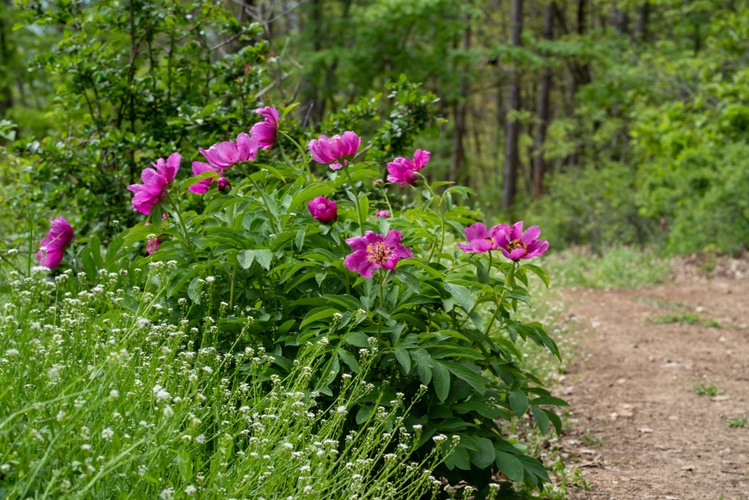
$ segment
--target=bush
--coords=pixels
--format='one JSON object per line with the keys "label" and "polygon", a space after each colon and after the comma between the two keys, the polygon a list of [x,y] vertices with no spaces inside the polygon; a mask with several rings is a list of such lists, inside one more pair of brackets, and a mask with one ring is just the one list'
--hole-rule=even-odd
{"label": "bush", "polygon": [[[75,258],[92,284],[102,271],[128,270],[131,285],[142,286],[172,324],[183,319],[192,327],[222,311],[222,320],[191,338],[197,348],[217,345],[220,352],[234,353],[262,346],[274,362],[270,369],[283,378],[292,371],[305,345],[327,339],[324,368],[311,374],[324,405],[331,405],[346,385],[345,372],[362,373],[357,354],[371,356],[372,369],[366,377],[374,390],[352,404],[345,428],[351,430],[396,407],[406,428],[420,428],[419,443],[412,456],[424,461],[435,449],[435,436],[447,435],[443,465],[434,472],[456,481],[464,479],[486,490],[495,471],[535,489],[549,479],[542,465],[500,434],[498,419],[510,420],[530,412],[542,431],[561,426],[558,416],[548,407],[565,404],[547,392],[538,379],[523,369],[517,339],[530,339],[558,356],[558,348],[539,323],[516,321],[513,311],[530,301],[527,286],[532,273],[547,281],[546,272],[533,264],[502,260],[445,246],[447,232],[461,232],[476,216],[455,203],[470,191],[457,185],[435,192],[446,183],[427,184],[417,171],[404,184],[419,180],[417,194],[401,211],[389,206],[388,188],[378,181],[382,174],[353,150],[338,155],[343,168],[313,174],[308,154],[293,135],[294,125],[282,117],[276,145],[263,156],[263,163],[244,163],[218,173],[233,182],[229,193],[211,189],[205,194],[203,212],[185,209],[188,187],[217,178],[215,171],[173,183],[164,199],[148,210],[148,219],[114,238],[105,252],[95,237]],[[176,262],[165,275],[145,276],[136,272],[151,262]],[[130,254],[147,241],[159,244],[151,256],[130,261]],[[135,311],[146,306],[141,297],[129,294],[125,299]],[[337,149],[321,147],[314,156],[319,160]],[[392,217],[375,217],[375,212],[387,209]],[[161,168],[178,161],[174,154]],[[394,255],[402,258],[392,270]],[[355,137],[348,131],[341,142]]]}

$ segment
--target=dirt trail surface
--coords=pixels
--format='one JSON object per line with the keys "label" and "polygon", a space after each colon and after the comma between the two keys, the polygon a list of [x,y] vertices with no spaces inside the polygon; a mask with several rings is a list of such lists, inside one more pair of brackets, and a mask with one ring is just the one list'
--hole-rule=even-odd
{"label": "dirt trail surface", "polygon": [[749,499],[749,423],[741,418],[749,415],[749,280],[743,272],[736,272],[730,277],[723,276],[710,279],[684,272],[670,284],[633,291],[573,290],[569,318],[578,323],[584,358],[571,366],[558,391],[571,405],[570,431],[560,440],[567,464],[579,467],[590,486],[571,491],[570,499]]}

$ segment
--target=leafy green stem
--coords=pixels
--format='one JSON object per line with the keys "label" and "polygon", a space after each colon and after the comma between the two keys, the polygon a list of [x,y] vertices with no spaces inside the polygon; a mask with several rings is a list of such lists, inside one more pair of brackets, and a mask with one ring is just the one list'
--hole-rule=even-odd
{"label": "leafy green stem", "polygon": [[359,193],[351,176],[349,170],[348,166],[344,167],[344,171],[347,177],[350,186],[353,192],[356,199],[355,209],[359,225],[360,233],[363,237],[363,222],[359,208],[359,204],[360,200]]}
{"label": "leafy green stem", "polygon": [[265,210],[269,218],[273,225],[278,231],[282,230],[277,217],[273,213],[270,208],[270,204],[268,200],[265,192],[253,178],[250,174],[249,178],[255,189],[259,192],[262,199]]}
{"label": "leafy green stem", "polygon": [[491,330],[493,325],[496,320],[502,305],[505,296],[509,288],[512,284],[514,280],[514,275],[517,268],[518,264],[517,262],[513,262],[511,268],[507,272],[505,276],[505,280],[502,291],[501,295],[497,301],[495,310],[493,314],[491,319],[488,324],[485,332],[485,336],[488,336]]}
{"label": "leafy green stem", "polygon": [[[171,197],[168,191],[166,193],[166,200],[171,208],[171,214],[177,222],[180,229],[179,233],[184,249],[190,253],[195,263],[197,263],[198,259],[193,242],[190,238],[188,230],[184,219],[177,205]],[[155,221],[155,224],[160,224],[162,221]]]}

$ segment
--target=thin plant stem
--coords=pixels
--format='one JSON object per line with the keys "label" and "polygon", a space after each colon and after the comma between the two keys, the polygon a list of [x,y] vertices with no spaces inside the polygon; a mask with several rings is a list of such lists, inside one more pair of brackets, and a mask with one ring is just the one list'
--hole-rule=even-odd
{"label": "thin plant stem", "polygon": [[507,272],[505,276],[505,280],[503,288],[502,293],[497,302],[495,310],[490,321],[487,326],[485,336],[488,336],[501,308],[501,305],[509,287],[514,279],[514,274],[516,269],[518,265],[517,262],[513,262],[511,269]]}
{"label": "thin plant stem", "polygon": [[[297,148],[300,154],[304,160],[306,153],[302,146],[291,136],[284,131],[278,130],[279,133],[291,141]],[[308,161],[305,161],[304,164],[308,175],[311,179],[313,175]]]}
{"label": "thin plant stem", "polygon": [[281,232],[281,228],[277,219],[270,209],[270,205],[265,193],[260,187],[256,181],[251,177],[253,176],[248,176],[250,180],[255,188],[260,194],[267,214],[276,228]]}
{"label": "thin plant stem", "polygon": [[354,194],[357,201],[355,208],[356,213],[359,224],[360,235],[364,236],[363,235],[363,222],[359,208],[359,202],[360,200],[359,193],[353,181],[348,168],[344,168],[345,173],[347,177],[351,188]]}
{"label": "thin plant stem", "polygon": [[[384,310],[385,308],[384,295],[385,281],[387,276],[385,269],[380,269],[380,274],[381,278],[380,283],[380,291],[379,295],[380,301],[380,308]],[[382,328],[383,319],[381,312],[378,319],[378,334],[377,336],[379,341]]]}
{"label": "thin plant stem", "polygon": [[[189,236],[189,233],[184,220],[179,210],[177,205],[173,200],[167,190],[166,197],[167,202],[172,209],[172,214],[177,221],[178,224],[181,229],[181,237],[184,247],[191,255],[196,263],[199,261],[193,244]],[[159,225],[162,221],[158,221]]]}
{"label": "thin plant stem", "polygon": [[[420,179],[421,179],[426,187],[432,195],[432,199],[437,198],[438,200],[438,205],[437,207],[439,212],[441,224],[441,234],[438,254],[441,254],[443,250],[446,230],[446,223],[443,208],[442,210],[443,198],[435,193],[429,184],[426,178],[417,172],[413,173]],[[428,262],[432,262],[431,261],[437,244],[433,244],[428,258]]]}

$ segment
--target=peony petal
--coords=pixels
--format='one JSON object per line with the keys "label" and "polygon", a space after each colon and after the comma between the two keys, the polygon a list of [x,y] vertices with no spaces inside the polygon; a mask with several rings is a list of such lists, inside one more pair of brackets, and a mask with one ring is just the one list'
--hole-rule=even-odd
{"label": "peony petal", "polygon": [[393,229],[394,230],[390,230],[383,240],[386,246],[393,247],[398,246],[402,238],[402,234],[398,231]]}
{"label": "peony petal", "polygon": [[366,250],[366,248],[369,243],[364,237],[356,236],[358,237],[354,237],[346,239],[346,243],[350,246],[351,249],[356,251],[361,250]]}
{"label": "peony petal", "polygon": [[509,236],[511,240],[521,239],[522,238],[523,226],[523,220],[519,221],[513,225],[510,232],[510,236]]}
{"label": "peony petal", "polygon": [[465,232],[466,238],[469,242],[473,242],[473,240],[481,239],[483,240],[490,236],[485,225],[481,222],[477,222],[465,228]]}
{"label": "peony petal", "polygon": [[419,149],[414,152],[414,159],[415,169],[418,170],[422,169],[430,160],[431,154],[429,151]]}
{"label": "peony petal", "polygon": [[524,232],[521,240],[527,244],[533,243],[531,242],[535,241],[539,237],[541,232],[539,226],[531,226]]}
{"label": "peony petal", "polygon": [[471,241],[471,245],[475,252],[480,253],[486,252],[493,249],[493,243],[484,239],[475,239]]}
{"label": "peony petal", "polygon": [[469,244],[457,243],[457,246],[462,250],[469,253],[473,253],[474,252],[473,247]]}

